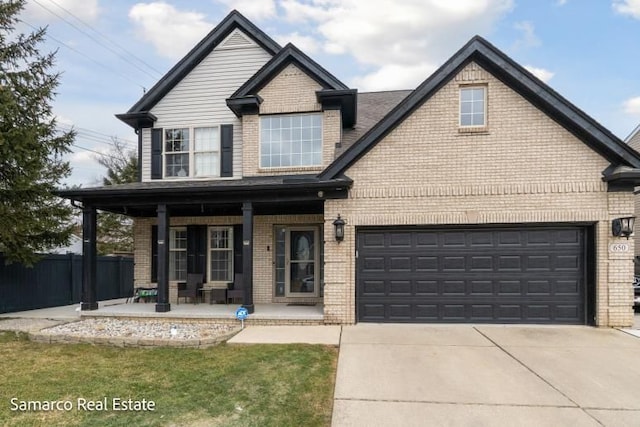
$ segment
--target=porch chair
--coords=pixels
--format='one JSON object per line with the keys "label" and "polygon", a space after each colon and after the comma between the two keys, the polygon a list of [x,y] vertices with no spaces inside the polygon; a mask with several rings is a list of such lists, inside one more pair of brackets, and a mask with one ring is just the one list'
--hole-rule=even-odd
{"label": "porch chair", "polygon": [[234,282],[230,284],[229,288],[227,291],[227,303],[230,299],[233,303],[236,298],[240,298],[242,303],[244,300],[244,292],[243,273],[236,273],[234,276]]}
{"label": "porch chair", "polygon": [[185,303],[187,298],[191,298],[196,304],[199,297],[200,290],[203,286],[203,274],[187,274],[187,279],[186,283],[178,283],[178,296],[177,303],[179,304],[180,298],[185,298]]}

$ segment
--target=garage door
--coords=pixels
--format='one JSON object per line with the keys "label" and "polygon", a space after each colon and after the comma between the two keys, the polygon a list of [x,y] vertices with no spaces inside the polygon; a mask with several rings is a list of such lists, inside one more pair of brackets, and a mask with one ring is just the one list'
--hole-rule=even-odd
{"label": "garage door", "polygon": [[452,322],[585,324],[585,231],[582,227],[503,228],[454,229],[359,229],[357,235],[357,282],[356,306],[359,322]]}

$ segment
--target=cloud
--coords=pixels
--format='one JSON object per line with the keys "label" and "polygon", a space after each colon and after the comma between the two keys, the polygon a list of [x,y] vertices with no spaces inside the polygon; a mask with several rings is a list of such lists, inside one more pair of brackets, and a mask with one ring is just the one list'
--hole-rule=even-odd
{"label": "cloud", "polygon": [[535,32],[535,28],[532,22],[528,21],[515,22],[513,27],[521,32],[521,38],[515,41],[513,48],[515,50],[523,48],[527,48],[539,46],[541,44],[540,39],[536,36]]}
{"label": "cloud", "polygon": [[129,10],[129,18],[135,24],[137,33],[142,39],[151,43],[157,51],[158,55],[172,59],[179,59],[203,38],[215,26],[205,20],[205,15],[195,12],[178,10],[171,5],[163,2],[137,3]]}
{"label": "cloud", "polygon": [[319,42],[314,38],[310,36],[303,35],[297,32],[292,33],[284,35],[275,35],[274,38],[277,42],[283,46],[290,42],[307,54],[313,54],[319,51],[321,46]]}
{"label": "cloud", "polygon": [[99,14],[100,10],[98,6],[98,0],[55,0],[55,3],[49,0],[38,0],[38,4],[32,0],[28,0],[23,11],[24,17],[32,23],[39,22],[50,23],[60,19],[55,14],[65,17],[65,19],[74,20],[63,9],[69,11],[79,18],[85,21],[95,21]]}
{"label": "cloud", "polygon": [[640,0],[613,0],[612,6],[617,13],[624,15],[628,15],[636,19],[640,19]]}
{"label": "cloud", "polygon": [[567,0],[557,0],[556,3],[557,6],[563,6],[569,1]]}
{"label": "cloud", "polygon": [[311,27],[317,30],[318,42],[326,53],[350,55],[366,69],[375,69],[370,74],[355,78],[369,89],[412,87],[430,75],[424,71],[433,71],[435,65],[441,63],[475,34],[485,34],[491,31],[495,23],[513,8],[513,0],[407,0],[400,2],[392,0],[282,0],[278,3],[284,14],[284,19],[302,28]]}
{"label": "cloud", "polygon": [[274,17],[276,14],[276,6],[274,0],[216,0],[216,2],[227,6],[230,10],[235,9],[237,10],[248,18],[254,20],[262,20]]}
{"label": "cloud", "polygon": [[623,106],[624,112],[631,115],[640,117],[640,96],[636,97],[634,97],[624,101]]}
{"label": "cloud", "polygon": [[376,71],[361,77],[357,77],[353,79],[352,86],[356,87],[363,92],[370,91],[400,89],[414,89],[430,75],[434,72],[437,67],[435,65],[426,63],[419,63],[414,65],[398,65],[394,64],[382,66]]}
{"label": "cloud", "polygon": [[529,65],[525,65],[524,68],[526,69],[534,75],[539,79],[546,83],[555,75],[555,73],[550,71],[543,68],[534,67]]}

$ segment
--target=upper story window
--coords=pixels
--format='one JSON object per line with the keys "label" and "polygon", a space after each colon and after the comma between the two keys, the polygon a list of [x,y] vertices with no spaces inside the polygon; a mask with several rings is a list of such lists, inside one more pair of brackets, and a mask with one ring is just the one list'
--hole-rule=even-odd
{"label": "upper story window", "polygon": [[459,123],[461,127],[482,127],[486,126],[486,86],[462,86],[460,89],[460,112]]}
{"label": "upper story window", "polygon": [[260,139],[260,168],[322,166],[322,114],[297,114],[290,115],[261,116],[260,124],[261,128]]}
{"label": "upper story window", "polygon": [[220,176],[220,140],[218,127],[196,127],[194,128],[179,128],[165,129],[164,136],[165,177],[199,177]]}

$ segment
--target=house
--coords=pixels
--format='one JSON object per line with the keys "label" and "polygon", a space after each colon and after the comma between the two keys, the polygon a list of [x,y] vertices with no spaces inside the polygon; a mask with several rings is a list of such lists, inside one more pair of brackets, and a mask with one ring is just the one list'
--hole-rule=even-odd
{"label": "house", "polygon": [[170,311],[178,284],[189,273],[203,273],[208,284],[225,286],[241,273],[245,305],[251,313],[257,304],[323,303],[325,323],[386,322],[463,322],[579,324],[627,326],[633,323],[632,300],[633,252],[623,250],[627,241],[620,219],[634,214],[633,189],[640,181],[640,156],[605,128],[481,37],[474,37],[414,90],[358,94],[290,43],[283,47],[234,10],[125,113],[116,115],[139,135],[140,183],[60,191],[61,195],[83,205],[85,264],[83,310],[96,310],[95,249],[96,209],[127,214],[135,220],[135,286],[158,285],[157,312]]}

